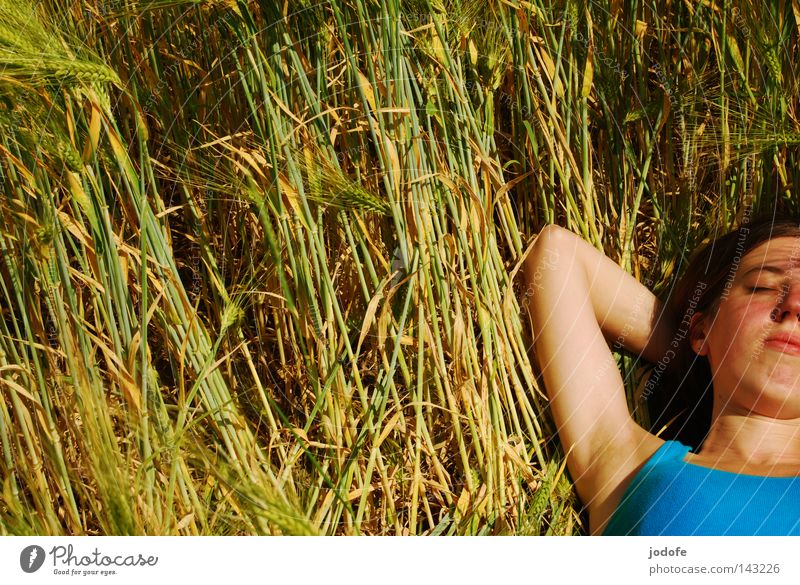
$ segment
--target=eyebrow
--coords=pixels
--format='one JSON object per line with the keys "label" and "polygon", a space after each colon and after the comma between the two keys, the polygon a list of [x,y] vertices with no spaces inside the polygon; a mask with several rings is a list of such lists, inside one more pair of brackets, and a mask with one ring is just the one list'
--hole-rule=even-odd
{"label": "eyebrow", "polygon": [[780,267],[772,265],[764,265],[762,266],[757,266],[753,267],[746,271],[742,274],[742,278],[746,277],[752,273],[757,272],[768,272],[781,275],[785,273],[784,269]]}

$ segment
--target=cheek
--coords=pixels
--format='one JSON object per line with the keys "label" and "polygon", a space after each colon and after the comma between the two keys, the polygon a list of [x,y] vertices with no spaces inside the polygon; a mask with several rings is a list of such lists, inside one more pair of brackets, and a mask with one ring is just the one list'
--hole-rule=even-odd
{"label": "cheek", "polygon": [[709,336],[710,351],[718,363],[734,364],[736,366],[746,366],[749,361],[757,357],[763,350],[763,342],[770,330],[769,309],[762,305],[755,306],[752,302],[749,306],[731,307],[725,313],[721,310]]}

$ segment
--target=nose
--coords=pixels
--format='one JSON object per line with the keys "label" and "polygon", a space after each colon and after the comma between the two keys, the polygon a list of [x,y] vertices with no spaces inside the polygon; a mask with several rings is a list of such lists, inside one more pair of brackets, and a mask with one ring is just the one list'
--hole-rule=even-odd
{"label": "nose", "polygon": [[794,318],[800,321],[800,283],[784,284],[777,304],[770,316],[773,321],[782,321],[788,318]]}

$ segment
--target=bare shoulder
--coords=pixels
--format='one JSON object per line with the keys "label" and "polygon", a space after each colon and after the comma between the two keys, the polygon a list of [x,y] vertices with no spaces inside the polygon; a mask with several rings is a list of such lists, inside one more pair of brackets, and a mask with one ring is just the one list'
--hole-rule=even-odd
{"label": "bare shoulder", "polygon": [[593,495],[584,503],[589,512],[590,534],[601,534],[620,502],[625,491],[632,480],[646,462],[666,441],[648,432],[638,425],[634,423],[625,436],[618,441],[612,441],[603,452],[598,452],[596,460],[589,474],[585,479],[590,488],[586,490]]}

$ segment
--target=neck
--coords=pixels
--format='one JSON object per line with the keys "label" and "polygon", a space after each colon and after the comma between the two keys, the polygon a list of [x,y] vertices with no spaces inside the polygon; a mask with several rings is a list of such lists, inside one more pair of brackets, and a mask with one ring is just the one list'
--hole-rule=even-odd
{"label": "neck", "polygon": [[763,465],[767,466],[781,464],[800,464],[800,419],[777,419],[750,413],[723,412],[714,418],[708,435],[702,445],[701,454],[713,459],[737,461],[756,466]]}

